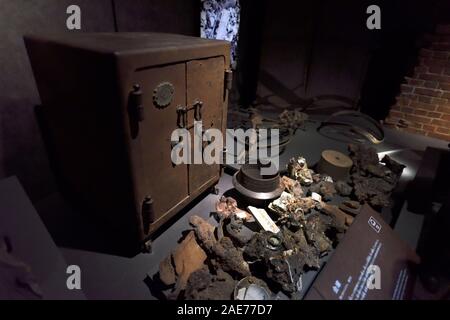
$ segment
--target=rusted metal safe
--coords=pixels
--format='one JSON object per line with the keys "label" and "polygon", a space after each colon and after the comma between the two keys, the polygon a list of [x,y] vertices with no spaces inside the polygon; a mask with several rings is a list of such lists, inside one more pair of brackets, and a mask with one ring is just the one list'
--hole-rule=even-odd
{"label": "rusted metal safe", "polygon": [[202,121],[204,130],[211,128],[225,129],[226,122],[228,89],[230,84],[229,57],[230,48],[228,42],[161,33],[76,33],[60,35],[25,36],[25,42],[42,102],[39,117],[53,167],[62,191],[71,201],[99,217],[114,238],[119,240],[119,246],[134,250],[144,245],[160,227],[198,196],[215,185],[222,171],[219,165],[189,164],[173,165],[171,158],[171,134],[174,129],[185,128],[191,131],[194,120]]}

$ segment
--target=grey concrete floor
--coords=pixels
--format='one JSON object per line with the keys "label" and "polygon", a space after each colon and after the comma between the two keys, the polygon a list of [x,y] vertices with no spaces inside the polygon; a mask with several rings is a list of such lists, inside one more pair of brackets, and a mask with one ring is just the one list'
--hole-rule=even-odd
{"label": "grey concrete floor", "polygon": [[[153,242],[153,252],[149,254],[140,254],[131,258],[127,258],[79,249],[74,245],[70,245],[70,240],[76,237],[83,237],[85,225],[81,225],[77,218],[77,214],[64,202],[59,195],[55,194],[35,205],[37,209],[60,249],[68,264],[75,264],[80,266],[82,271],[82,289],[88,299],[155,299],[146,284],[146,278],[155,274],[159,266],[159,262],[173,250],[182,236],[182,232],[190,228],[188,221],[190,216],[196,214],[215,224],[215,220],[209,216],[219,196],[210,194],[205,197],[190,210],[176,221]],[[386,136],[384,143],[375,146],[378,152],[388,152],[394,159],[404,163],[408,166],[403,175],[397,192],[400,202],[405,185],[413,179],[421,159],[422,153],[427,146],[447,148],[447,142],[426,137],[404,133],[386,128],[385,132]],[[323,149],[333,149],[345,152],[348,144],[319,135],[316,131],[317,122],[309,122],[304,130],[299,130],[280,158],[280,166],[283,167],[292,156],[303,155],[309,163],[315,164],[319,159]],[[414,247],[416,243],[421,226],[421,217],[405,211],[404,206],[400,205],[398,209],[400,213],[396,228],[400,236]],[[219,183],[220,194],[231,188],[231,175],[224,174]],[[389,209],[381,214],[386,219],[390,219],[394,213]],[[95,229],[87,231],[96,233]]]}

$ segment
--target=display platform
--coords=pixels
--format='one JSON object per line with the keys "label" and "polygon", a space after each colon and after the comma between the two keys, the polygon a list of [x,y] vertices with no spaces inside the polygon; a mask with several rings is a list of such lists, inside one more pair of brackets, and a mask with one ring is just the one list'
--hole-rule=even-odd
{"label": "display platform", "polygon": [[[168,254],[176,248],[184,231],[190,229],[189,218],[194,215],[198,215],[215,226],[216,222],[210,215],[221,194],[232,188],[232,176],[225,173],[218,183],[219,195],[208,194],[177,217],[170,226],[155,239],[152,246],[153,250],[151,254],[140,254],[131,258],[115,256],[98,252],[97,248],[88,247],[90,240],[96,238],[96,232],[90,228],[84,228],[81,220],[59,195],[55,194],[36,204],[37,209],[49,230],[54,237],[68,263],[79,265],[83,272],[83,291],[88,299],[156,299],[160,298],[157,292],[150,290],[151,278],[158,272],[159,264]],[[396,216],[402,217],[403,207],[402,192],[409,181],[413,179],[422,157],[422,153],[427,146],[446,147],[446,143],[440,140],[418,136],[386,129],[386,137],[384,142],[376,147],[379,153],[387,153],[396,160],[403,163],[407,166],[400,180],[397,191],[393,195],[398,201],[394,206],[380,213],[387,223],[395,224]],[[309,161],[314,162],[320,158],[320,152],[326,148],[344,151],[346,147],[346,143],[333,140],[319,135],[315,130],[317,123],[311,122],[307,126],[304,131],[299,130],[281,158],[280,167],[292,156],[302,154]],[[417,226],[411,230],[396,224],[396,229],[400,230],[399,237],[411,239],[419,237],[421,221],[417,221]],[[318,272],[304,273],[303,283],[304,287],[303,296],[316,278]],[[407,223],[412,219],[404,219],[400,218],[398,223]],[[102,237],[101,241],[107,241],[107,237]]]}
{"label": "display platform", "polygon": [[[67,264],[60,250],[55,244],[43,223],[16,177],[11,177],[0,181],[0,235],[6,238],[9,248],[10,257],[0,259],[0,265],[4,267],[8,266],[8,270],[15,266],[18,281],[22,284],[18,286],[24,288],[22,281],[27,283],[25,288],[31,285],[32,293],[26,293],[26,297],[38,299],[62,299],[66,300],[77,299],[86,299],[82,290],[70,290],[67,286],[67,280],[70,274],[67,273]],[[6,283],[0,281],[0,291]],[[11,285],[17,288],[17,283]],[[12,298],[20,298],[16,296]]]}

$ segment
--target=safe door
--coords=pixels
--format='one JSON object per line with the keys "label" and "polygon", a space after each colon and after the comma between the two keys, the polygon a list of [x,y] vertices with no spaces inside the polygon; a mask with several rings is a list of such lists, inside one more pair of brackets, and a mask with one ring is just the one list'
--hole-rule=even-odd
{"label": "safe door", "polygon": [[[200,120],[202,124],[202,136],[205,136],[205,132],[211,128],[222,129],[223,109],[224,85],[224,57],[215,57],[206,59],[190,61],[186,63],[187,81],[187,101],[188,105],[194,105],[201,102],[201,107],[200,116],[197,112],[197,119],[195,113],[188,114],[189,124],[193,124],[194,120]],[[192,164],[188,166],[189,176],[189,191],[192,193],[214,180],[218,180],[220,175],[220,164],[208,165],[202,160],[202,164]],[[202,140],[202,152],[209,142]],[[195,128],[190,128],[191,137],[193,137]],[[192,143],[192,148],[196,147]]]}
{"label": "safe door", "polygon": [[144,233],[148,233],[149,225],[155,222],[170,210],[188,197],[188,170],[186,164],[173,165],[171,158],[172,145],[171,140],[171,133],[178,128],[177,119],[177,108],[186,104],[186,90],[185,63],[170,65],[137,70],[133,79],[134,83],[139,85],[141,96],[138,103],[139,107],[140,118],[137,122],[137,128],[132,129],[132,143],[135,151],[133,155],[135,159],[134,170],[134,177],[137,201],[143,203],[146,199],[151,199],[152,205],[150,216],[146,216],[144,209],[142,220],[144,228]]}
{"label": "safe door", "polygon": [[[152,203],[151,214],[147,217],[143,211],[142,221],[144,228],[144,234],[148,233],[150,224],[157,222],[160,218],[192,196],[196,196],[210,184],[218,180],[220,176],[220,164],[209,165],[204,163],[202,158],[201,164],[173,164],[171,156],[173,145],[171,138],[172,132],[176,129],[184,128],[189,131],[191,138],[191,160],[193,160],[194,136],[194,121],[201,121],[204,132],[211,128],[222,129],[224,86],[224,57],[213,57],[169,65],[139,69],[134,73],[133,84],[139,84],[139,96],[140,114],[139,119],[131,128],[134,175],[136,200],[145,203],[145,199],[151,199]],[[203,141],[202,148],[206,146],[209,142]]]}

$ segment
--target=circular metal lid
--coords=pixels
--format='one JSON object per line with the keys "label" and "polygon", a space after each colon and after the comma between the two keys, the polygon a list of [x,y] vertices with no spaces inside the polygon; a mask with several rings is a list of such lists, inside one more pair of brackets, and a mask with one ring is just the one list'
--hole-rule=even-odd
{"label": "circular metal lid", "polygon": [[174,87],[171,83],[167,82],[162,82],[154,89],[153,94],[153,102],[156,107],[161,108],[167,107],[172,101],[174,93]]}
{"label": "circular metal lid", "polygon": [[281,185],[280,177],[278,173],[271,175],[261,175],[260,166],[255,164],[244,164],[238,172],[233,177],[233,185],[238,192],[251,199],[264,200],[269,200],[274,199],[280,196],[284,189]]}
{"label": "circular metal lid", "polygon": [[353,161],[346,155],[340,152],[333,150],[323,150],[322,155],[323,159],[334,166],[339,167],[348,168],[352,166],[353,165]]}

